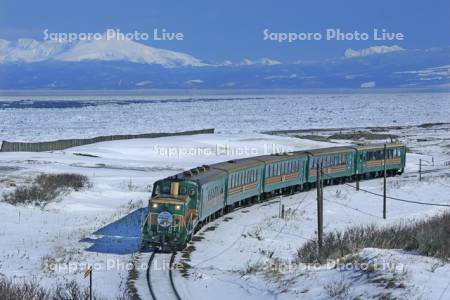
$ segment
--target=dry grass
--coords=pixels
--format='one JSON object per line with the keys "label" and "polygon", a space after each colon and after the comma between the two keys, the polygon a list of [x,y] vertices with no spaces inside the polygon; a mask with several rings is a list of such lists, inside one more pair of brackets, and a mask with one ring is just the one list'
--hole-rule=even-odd
{"label": "dry grass", "polygon": [[14,205],[21,204],[29,204],[44,205],[51,201],[55,200],[60,195],[65,192],[72,190],[78,191],[85,187],[91,186],[89,180],[86,176],[77,174],[41,174],[35,178],[32,184],[28,186],[19,186],[12,192],[3,194],[3,201]]}
{"label": "dry grass", "polygon": [[297,251],[297,260],[304,263],[320,263],[330,259],[336,259],[369,247],[387,249],[403,249],[407,251],[416,251],[420,254],[445,259],[449,259],[450,255],[450,212],[446,212],[442,214],[426,220],[409,224],[400,224],[389,227],[379,228],[373,225],[350,228],[342,232],[331,232],[324,235],[322,250],[319,255],[317,241],[309,241]]}

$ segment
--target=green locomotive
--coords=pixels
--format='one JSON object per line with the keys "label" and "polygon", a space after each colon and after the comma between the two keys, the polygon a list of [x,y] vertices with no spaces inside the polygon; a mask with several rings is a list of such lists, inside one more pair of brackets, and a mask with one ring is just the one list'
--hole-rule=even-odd
{"label": "green locomotive", "polygon": [[220,216],[238,206],[265,199],[277,194],[291,193],[308,189],[315,185],[317,165],[321,167],[324,173],[325,184],[332,184],[355,180],[357,176],[371,178],[383,175],[385,156],[387,175],[401,174],[404,170],[406,157],[406,147],[399,143],[391,143],[386,145],[386,154],[384,144],[325,148],[288,153],[267,155],[229,161],[195,168],[155,182],[151,198],[149,202],[149,211],[147,219],[143,227],[143,245],[157,248],[165,252],[183,249],[196,231],[204,224]]}

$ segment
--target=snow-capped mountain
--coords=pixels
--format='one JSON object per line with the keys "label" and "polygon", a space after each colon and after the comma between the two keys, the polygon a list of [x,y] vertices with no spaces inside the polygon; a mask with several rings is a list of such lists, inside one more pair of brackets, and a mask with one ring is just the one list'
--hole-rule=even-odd
{"label": "snow-capped mountain", "polygon": [[135,63],[160,65],[164,67],[191,66],[203,66],[207,65],[200,60],[188,54],[156,48],[128,40],[108,39],[105,38],[96,40],[71,42],[62,42],[50,40],[41,42],[31,39],[21,39],[12,42],[4,40],[0,40],[0,63],[31,62],[37,62],[50,60],[74,62],[89,61],[123,61]]}
{"label": "snow-capped mountain", "polygon": [[131,41],[105,40],[82,41],[61,43],[54,41],[40,42],[28,39],[22,39],[14,42],[0,40],[0,89],[185,89],[197,88],[202,89],[319,89],[341,88],[362,89],[405,88],[422,88],[441,89],[450,86],[449,68],[450,56],[450,47],[412,50],[403,49],[398,46],[380,46],[357,50],[348,49],[345,57],[333,58],[314,61],[302,61],[295,63],[280,62],[269,58],[265,58],[253,60],[247,59],[239,63],[229,61],[213,64],[207,64],[190,55],[151,47]]}
{"label": "snow-capped mountain", "polygon": [[21,39],[14,41],[0,40],[0,63],[19,62],[36,62],[54,58],[58,54],[63,52],[69,45],[66,43],[62,43],[55,41],[51,41],[41,42],[31,39]]}
{"label": "snow-capped mountain", "polygon": [[346,49],[345,53],[344,54],[345,58],[350,58],[367,56],[371,55],[388,53],[391,52],[401,51],[406,50],[396,45],[392,45],[394,46],[375,46],[364,49],[356,50],[350,48]]}

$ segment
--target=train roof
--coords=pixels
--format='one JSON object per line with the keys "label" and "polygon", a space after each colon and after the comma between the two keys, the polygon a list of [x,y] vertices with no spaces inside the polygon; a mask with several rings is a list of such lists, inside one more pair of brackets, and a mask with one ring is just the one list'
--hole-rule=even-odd
{"label": "train roof", "polygon": [[212,167],[208,165],[204,165],[199,167],[191,169],[175,175],[175,176],[170,177],[167,179],[186,180],[199,182],[201,184],[226,175],[226,172],[216,169],[210,168]]}
{"label": "train roof", "polygon": [[[358,150],[381,149],[384,148],[385,143],[377,143],[376,144],[372,144],[360,145],[354,147]],[[404,145],[400,143],[388,143],[386,144],[387,148],[398,147],[404,147]]]}
{"label": "train roof", "polygon": [[336,153],[347,152],[351,152],[355,151],[355,148],[352,146],[339,146],[337,147],[331,147],[315,149],[311,150],[307,150],[306,152],[314,156],[317,155],[327,154]]}
{"label": "train roof", "polygon": [[298,152],[279,153],[254,157],[255,160],[262,161],[266,163],[270,163],[279,161],[292,159],[297,158],[304,157],[308,155],[309,154],[303,151],[296,151]]}
{"label": "train roof", "polygon": [[217,169],[229,172],[231,172],[242,169],[254,167],[259,166],[264,164],[260,161],[253,158],[242,158],[244,159],[239,159],[218,163],[211,165],[211,168]]}

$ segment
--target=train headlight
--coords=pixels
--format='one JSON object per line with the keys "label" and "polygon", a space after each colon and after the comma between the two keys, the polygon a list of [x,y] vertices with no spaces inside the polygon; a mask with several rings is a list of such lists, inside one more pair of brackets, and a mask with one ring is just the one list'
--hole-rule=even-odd
{"label": "train headlight", "polygon": [[153,203],[152,206],[152,208],[158,208],[158,204],[157,203]]}
{"label": "train headlight", "polygon": [[181,205],[176,205],[175,208],[176,210],[180,210],[181,209]]}

